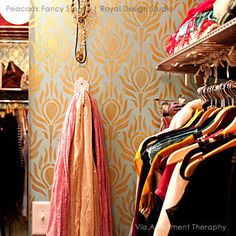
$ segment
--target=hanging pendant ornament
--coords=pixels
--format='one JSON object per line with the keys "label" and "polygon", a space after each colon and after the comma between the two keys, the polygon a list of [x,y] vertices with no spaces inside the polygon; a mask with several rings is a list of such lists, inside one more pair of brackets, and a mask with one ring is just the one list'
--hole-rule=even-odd
{"label": "hanging pendant ornament", "polygon": [[85,63],[87,56],[87,42],[86,44],[87,36],[87,31],[89,27],[88,21],[86,20],[90,17],[91,9],[90,0],[79,0],[77,1],[78,5],[76,8],[75,4],[75,0],[72,0],[71,9],[71,11],[73,15],[73,17],[76,21],[76,35],[75,52],[75,56],[76,60],[80,63]]}

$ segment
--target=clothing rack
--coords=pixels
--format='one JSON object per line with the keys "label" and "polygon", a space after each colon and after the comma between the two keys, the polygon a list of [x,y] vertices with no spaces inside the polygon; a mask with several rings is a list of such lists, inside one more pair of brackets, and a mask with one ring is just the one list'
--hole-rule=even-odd
{"label": "clothing rack", "polygon": [[20,44],[18,43],[23,44],[29,44],[29,40],[20,40],[6,39],[2,39],[1,38],[0,43],[15,43]]}
{"label": "clothing rack", "polygon": [[0,103],[24,103],[28,104],[30,102],[27,100],[0,100]]}
{"label": "clothing rack", "polygon": [[27,100],[0,100],[0,110],[13,109],[13,110],[18,109],[28,109],[29,107],[29,101]]}

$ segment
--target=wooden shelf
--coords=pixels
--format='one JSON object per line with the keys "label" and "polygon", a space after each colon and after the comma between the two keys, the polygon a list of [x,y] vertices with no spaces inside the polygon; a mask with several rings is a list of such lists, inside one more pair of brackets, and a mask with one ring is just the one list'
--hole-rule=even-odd
{"label": "wooden shelf", "polygon": [[27,26],[0,26],[0,41],[12,41],[10,40],[27,41],[29,38],[29,27]]}
{"label": "wooden shelf", "polygon": [[0,88],[0,100],[28,100],[29,98],[28,94],[28,90],[23,90],[19,88]]}
{"label": "wooden shelf", "polygon": [[[177,53],[169,57],[165,60],[157,65],[156,68],[157,70],[169,72],[176,72],[190,74],[195,74],[199,69],[200,64],[209,63],[214,62],[214,55],[218,55],[218,57],[222,57],[227,54],[234,45],[236,51],[236,17],[225,24],[220,26],[192,44],[181,50]],[[219,71],[219,74],[223,72],[225,74],[226,69],[224,67],[223,71]],[[234,66],[231,70],[236,70]],[[198,74],[202,76],[202,73]],[[220,68],[217,70],[221,70]]]}

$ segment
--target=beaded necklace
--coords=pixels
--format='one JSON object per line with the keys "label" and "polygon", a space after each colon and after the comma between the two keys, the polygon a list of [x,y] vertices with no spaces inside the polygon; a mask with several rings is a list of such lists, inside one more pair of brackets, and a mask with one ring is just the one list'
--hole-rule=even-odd
{"label": "beaded necklace", "polygon": [[71,10],[73,17],[76,21],[77,28],[76,31],[76,37],[75,52],[75,56],[76,60],[80,63],[84,63],[86,61],[87,55],[87,46],[86,42],[87,36],[87,25],[86,20],[89,16],[91,12],[91,7],[90,0],[79,0],[77,1],[78,5],[78,11],[76,11],[75,0],[72,0],[71,9]]}

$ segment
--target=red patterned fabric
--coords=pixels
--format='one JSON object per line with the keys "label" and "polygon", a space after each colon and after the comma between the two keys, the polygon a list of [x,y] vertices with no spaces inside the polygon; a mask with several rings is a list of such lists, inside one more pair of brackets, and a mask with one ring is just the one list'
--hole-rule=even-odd
{"label": "red patterned fabric", "polygon": [[[189,45],[192,41],[195,37],[195,39],[201,36],[204,31],[211,25],[216,22],[213,22],[209,20],[205,23],[197,34],[192,34],[190,30],[191,29],[196,30],[196,26],[195,24],[196,18],[200,13],[212,10],[215,0],[205,0],[205,1],[201,3],[196,7],[189,10],[187,16],[179,26],[177,30],[174,34],[172,34],[170,39],[167,45],[166,52],[171,55],[175,53],[176,51],[175,49],[178,47],[180,49],[187,45]],[[180,29],[185,23],[188,23],[186,34],[178,39],[177,40],[177,35]]]}

